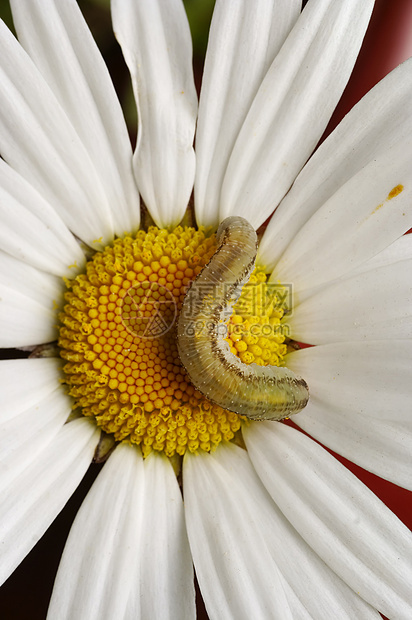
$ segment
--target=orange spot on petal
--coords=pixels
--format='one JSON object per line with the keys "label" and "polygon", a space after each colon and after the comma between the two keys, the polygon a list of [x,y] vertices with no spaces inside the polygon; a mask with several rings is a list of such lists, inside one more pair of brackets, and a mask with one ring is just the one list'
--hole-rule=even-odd
{"label": "orange spot on petal", "polygon": [[[384,202],[391,200],[397,196],[404,190],[404,186],[401,184],[399,184],[393,188],[389,193],[387,197]],[[383,207],[384,203],[380,203],[372,212],[373,215],[375,213]]]}
{"label": "orange spot on petal", "polygon": [[392,189],[389,193],[387,197],[387,200],[390,200],[397,196],[404,190],[404,186],[402,184],[398,184],[397,186]]}

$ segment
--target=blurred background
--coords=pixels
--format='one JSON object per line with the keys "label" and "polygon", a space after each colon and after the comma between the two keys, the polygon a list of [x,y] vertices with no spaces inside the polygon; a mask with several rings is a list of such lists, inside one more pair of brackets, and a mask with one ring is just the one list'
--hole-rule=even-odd
{"label": "blurred background", "polygon": [[[42,620],[46,618],[47,606],[59,561],[71,524],[82,501],[101,467],[92,464],[82,484],[59,516],[33,550],[0,590],[0,617],[4,620]],[[412,0],[377,0],[369,29],[351,79],[325,133],[326,136],[356,102],[375,84],[402,61],[412,55]],[[132,142],[135,142],[137,122],[135,106],[128,73],[119,48],[112,32],[110,14],[110,0],[79,0],[80,7],[106,61],[123,107]],[[215,0],[184,0],[193,38],[195,80],[199,91],[209,26]],[[408,526],[412,529],[412,494],[405,491],[337,457],[380,497]],[[0,0],[0,17],[12,28],[11,14],[7,0]],[[199,620],[207,618],[200,595],[198,597]],[[2,358],[25,356],[22,352],[4,351]]]}

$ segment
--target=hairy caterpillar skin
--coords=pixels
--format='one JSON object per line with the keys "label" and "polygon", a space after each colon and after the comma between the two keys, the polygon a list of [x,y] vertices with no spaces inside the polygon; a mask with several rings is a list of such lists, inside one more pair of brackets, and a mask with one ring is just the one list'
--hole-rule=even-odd
{"label": "hairy caterpillar skin", "polygon": [[250,224],[242,217],[229,217],[223,221],[217,232],[218,247],[212,258],[192,283],[186,294],[178,320],[177,337],[179,356],[194,386],[211,401],[226,409],[256,420],[280,420],[298,412],[306,406],[309,396],[308,386],[305,381],[286,368],[273,366],[260,366],[254,363],[247,365],[231,352],[228,344],[225,340],[225,316],[239,296],[243,285],[249,278],[254,268],[257,251],[257,236]]}

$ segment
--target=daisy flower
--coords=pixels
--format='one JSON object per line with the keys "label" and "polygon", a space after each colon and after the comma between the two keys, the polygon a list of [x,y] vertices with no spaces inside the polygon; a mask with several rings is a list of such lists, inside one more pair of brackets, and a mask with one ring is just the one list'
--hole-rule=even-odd
{"label": "daisy flower", "polygon": [[[74,0],[11,0],[18,42],[3,23],[0,28],[0,244],[1,346],[35,348],[30,358],[1,361],[1,579],[9,576],[64,507],[94,458],[108,458],[74,520],[58,571],[49,610],[49,619],[195,618],[194,569],[210,618],[379,618],[379,612],[395,620],[412,618],[412,535],[381,501],[317,441],[386,480],[411,490],[412,432],[410,419],[412,340],[411,282],[412,238],[403,234],[412,226],[412,63],[405,62],[368,93],[312,155],[349,78],[374,6],[372,0],[310,0],[302,11],[298,0],[217,0],[212,21],[199,106],[193,81],[189,29],[181,0],[112,0],[113,25],[131,75],[139,119],[137,146],[133,155],[120,106],[104,63]],[[309,385],[310,401],[293,422],[253,422],[208,401],[190,382],[177,356],[174,320],[188,286],[214,253],[217,224],[230,215],[244,216],[256,230],[272,216],[262,236],[252,282],[263,295],[258,313],[243,292],[229,321],[228,345],[246,363],[283,365],[301,375]],[[263,317],[272,330],[265,336],[252,333]],[[267,303],[269,291],[278,288],[277,303]],[[294,341],[314,346],[297,350]],[[196,120],[196,160],[193,144]]]}

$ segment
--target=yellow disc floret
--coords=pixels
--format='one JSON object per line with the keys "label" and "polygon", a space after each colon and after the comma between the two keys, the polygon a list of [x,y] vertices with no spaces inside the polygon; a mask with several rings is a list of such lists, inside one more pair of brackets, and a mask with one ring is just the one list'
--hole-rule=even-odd
{"label": "yellow disc floret", "polygon": [[267,276],[261,268],[256,268],[248,282],[243,288],[241,296],[235,305],[228,324],[228,335],[226,339],[233,354],[237,355],[245,364],[255,363],[262,366],[270,365],[279,366],[283,365],[287,347],[284,343],[287,333],[285,326],[280,323],[288,304],[288,289],[276,283],[267,283]]}
{"label": "yellow disc floret", "polygon": [[[241,417],[210,402],[192,386],[178,356],[176,341],[176,318],[188,286],[211,257],[216,248],[215,236],[205,236],[204,231],[186,227],[178,227],[171,232],[151,226],[148,231],[139,231],[135,237],[129,236],[116,240],[88,262],[85,273],[67,281],[66,304],[59,316],[61,324],[59,342],[61,357],[66,360],[64,380],[75,403],[84,415],[94,417],[99,427],[119,441],[126,440],[140,445],[145,456],[152,450],[163,451],[167,456],[200,450],[211,451],[223,440],[230,441],[241,427]],[[286,351],[285,338],[280,329],[280,319],[283,313],[279,299],[270,295],[264,272],[255,271],[250,281],[253,286],[245,286],[229,322],[228,341],[232,349],[245,363],[272,364],[280,365]]]}
{"label": "yellow disc floret", "polygon": [[59,318],[61,322],[59,343],[61,355],[67,362],[64,367],[65,377],[69,392],[84,415],[93,416],[100,427],[119,441],[126,439],[141,446],[144,456],[153,450],[164,451],[167,456],[201,449],[209,451],[223,440],[231,440],[240,426],[240,418],[234,413],[226,411],[206,400],[190,383],[178,357],[175,336],[175,319],[189,284],[211,257],[215,249],[215,238],[195,229],[178,227],[172,233],[152,226],[147,232],[139,231],[136,236],[116,240],[102,252],[97,253],[87,264],[86,273],[66,282],[69,290],[65,295],[66,304]]}

